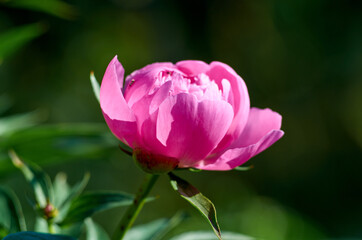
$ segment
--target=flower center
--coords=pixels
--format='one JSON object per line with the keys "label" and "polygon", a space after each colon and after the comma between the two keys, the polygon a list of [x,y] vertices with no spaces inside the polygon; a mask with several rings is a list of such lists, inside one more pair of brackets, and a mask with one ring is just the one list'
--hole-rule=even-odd
{"label": "flower center", "polygon": [[[159,73],[154,84],[154,89],[150,91],[152,93],[162,85],[167,82],[171,80],[172,84],[170,91],[170,95],[176,95],[180,93],[188,93],[193,95],[200,101],[204,99],[217,100],[223,100],[227,101],[227,97],[229,89],[223,85],[224,83],[221,84],[221,90],[215,81],[210,79],[207,75],[203,73],[193,76],[188,76],[181,72],[166,70]],[[229,82],[225,80],[227,83]]]}

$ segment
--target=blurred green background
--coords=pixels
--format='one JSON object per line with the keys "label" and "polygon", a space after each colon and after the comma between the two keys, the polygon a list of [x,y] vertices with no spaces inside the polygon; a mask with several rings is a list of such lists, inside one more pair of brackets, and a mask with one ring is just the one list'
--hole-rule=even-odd
{"label": "blurred green background", "polygon": [[[216,60],[227,63],[242,76],[248,87],[252,106],[272,108],[283,116],[284,137],[271,148],[249,161],[255,168],[249,171],[211,172],[192,173],[185,171],[179,173],[212,200],[217,208],[221,230],[238,232],[265,239],[362,239],[362,60],[362,2],[355,0],[298,0],[292,1],[238,0],[193,0],[176,1],[172,0],[84,0],[60,2],[53,0],[0,0],[0,107],[4,121],[0,121],[0,184],[11,186],[21,199],[28,221],[33,220],[32,212],[26,201],[26,193],[30,191],[21,174],[10,167],[1,167],[8,164],[6,149],[12,146],[24,159],[40,163],[53,176],[60,171],[67,173],[71,182],[79,181],[87,170],[92,174],[88,189],[122,190],[133,193],[144,175],[117,147],[117,141],[109,134],[89,81],[89,74],[92,69],[99,82],[109,62],[116,54],[128,74],[152,62],[197,59],[209,62]],[[205,220],[171,189],[166,177],[162,177],[152,193],[161,198],[145,206],[137,223],[144,223],[160,217],[171,217],[177,210],[184,209],[191,217],[176,232],[210,228]],[[71,128],[67,136],[74,130],[78,136],[60,139],[57,143],[30,137],[26,138],[16,132],[18,128],[57,123],[69,123],[84,127],[84,123],[97,123],[97,129],[90,127],[91,136],[79,137],[79,127]],[[95,219],[111,233],[124,209],[98,214]],[[13,120],[8,116],[16,116],[25,112],[30,112],[10,134],[4,126]]]}

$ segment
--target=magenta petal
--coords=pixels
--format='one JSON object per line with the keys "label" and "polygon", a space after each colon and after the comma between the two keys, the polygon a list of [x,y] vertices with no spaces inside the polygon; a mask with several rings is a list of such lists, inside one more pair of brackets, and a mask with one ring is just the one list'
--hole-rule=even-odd
{"label": "magenta petal", "polygon": [[[102,81],[100,92],[100,102],[101,108],[108,125],[113,133],[122,141],[131,146],[136,134],[136,119],[132,111],[128,106],[123,96],[122,89],[124,70],[122,66],[118,61],[116,55],[110,63],[107,68]],[[127,125],[127,129],[123,128]]]}
{"label": "magenta petal", "polygon": [[180,160],[180,167],[192,166],[196,162],[205,158],[217,145],[225,134],[229,127],[233,118],[233,111],[231,106],[228,102],[206,100],[198,102],[195,96],[181,93],[175,96],[170,96],[160,105],[157,120],[157,137],[161,143],[166,146],[164,154],[171,157],[174,157]]}
{"label": "magenta petal", "polygon": [[263,151],[269,147],[283,136],[284,132],[281,130],[272,130],[255,144],[250,145],[246,147],[230,149],[225,152],[217,159],[212,161],[214,163],[207,163],[211,160],[206,160],[205,162],[201,162],[193,167],[204,170],[210,170],[221,171],[230,170],[245,163],[247,161],[252,157]]}
{"label": "magenta petal", "polygon": [[176,63],[177,68],[183,72],[188,75],[193,76],[203,73],[204,73],[210,68],[209,65],[202,61],[192,60],[184,60],[186,61],[181,61]]}
{"label": "magenta petal", "polygon": [[233,143],[232,147],[245,147],[258,142],[258,141],[272,130],[279,130],[281,127],[282,118],[280,114],[269,109],[260,109],[254,107],[250,109],[248,121],[243,131],[237,140]]}
{"label": "magenta petal", "polygon": [[170,63],[153,63],[141,69],[136,71],[129,75],[126,79],[126,85],[125,83],[126,88],[124,92],[126,101],[127,101],[128,105],[132,107],[135,103],[144,97],[150,94],[150,90],[154,87],[156,81],[159,76],[159,73],[163,71],[169,71],[178,70]]}
{"label": "magenta petal", "polygon": [[[245,83],[241,77],[229,66],[223,63],[219,62],[212,62],[210,65],[210,69],[206,74],[219,85],[219,89],[223,89],[223,90],[228,92],[228,97],[227,101],[233,106],[234,112],[234,118],[230,127],[227,133],[214,152],[222,151],[226,147],[239,136],[247,123],[250,106],[250,102],[247,88]],[[225,79],[230,83],[230,87],[225,84]]]}
{"label": "magenta petal", "polygon": [[280,130],[282,118],[281,115],[269,109],[250,108],[248,121],[242,133],[236,141],[232,144],[228,150],[221,154],[221,156],[216,156],[213,158],[208,159],[196,166],[198,168],[208,170],[228,170],[237,167],[244,163],[252,157],[263,151],[283,136],[284,132]]}

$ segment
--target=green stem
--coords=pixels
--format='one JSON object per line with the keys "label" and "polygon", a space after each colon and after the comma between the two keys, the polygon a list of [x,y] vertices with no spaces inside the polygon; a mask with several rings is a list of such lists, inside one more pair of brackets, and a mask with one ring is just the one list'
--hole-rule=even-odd
{"label": "green stem", "polygon": [[55,231],[52,221],[47,221],[48,228],[48,232],[51,234],[54,234],[55,232]]}
{"label": "green stem", "polygon": [[122,240],[128,230],[130,229],[142,208],[145,202],[146,197],[147,197],[159,176],[160,175],[157,175],[147,174],[145,178],[136,195],[132,205],[128,208],[126,212],[120,221],[113,235],[112,240]]}

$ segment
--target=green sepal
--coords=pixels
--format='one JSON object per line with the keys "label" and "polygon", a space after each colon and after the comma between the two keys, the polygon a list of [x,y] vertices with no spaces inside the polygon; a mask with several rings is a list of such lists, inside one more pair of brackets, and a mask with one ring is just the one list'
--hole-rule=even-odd
{"label": "green sepal", "polygon": [[90,79],[92,88],[95,96],[98,102],[100,102],[100,86],[94,75],[94,74],[93,70],[90,74]]}
{"label": "green sepal", "polygon": [[233,170],[242,171],[248,171],[254,168],[254,165],[251,165],[247,166],[239,166],[233,169]]}
{"label": "green sepal", "polygon": [[180,196],[186,200],[200,212],[208,221],[217,237],[221,240],[221,235],[220,228],[217,221],[216,210],[214,204],[207,198],[196,188],[186,181],[177,176],[172,173],[168,173],[171,181],[171,184],[175,191],[177,191],[180,195]]}

